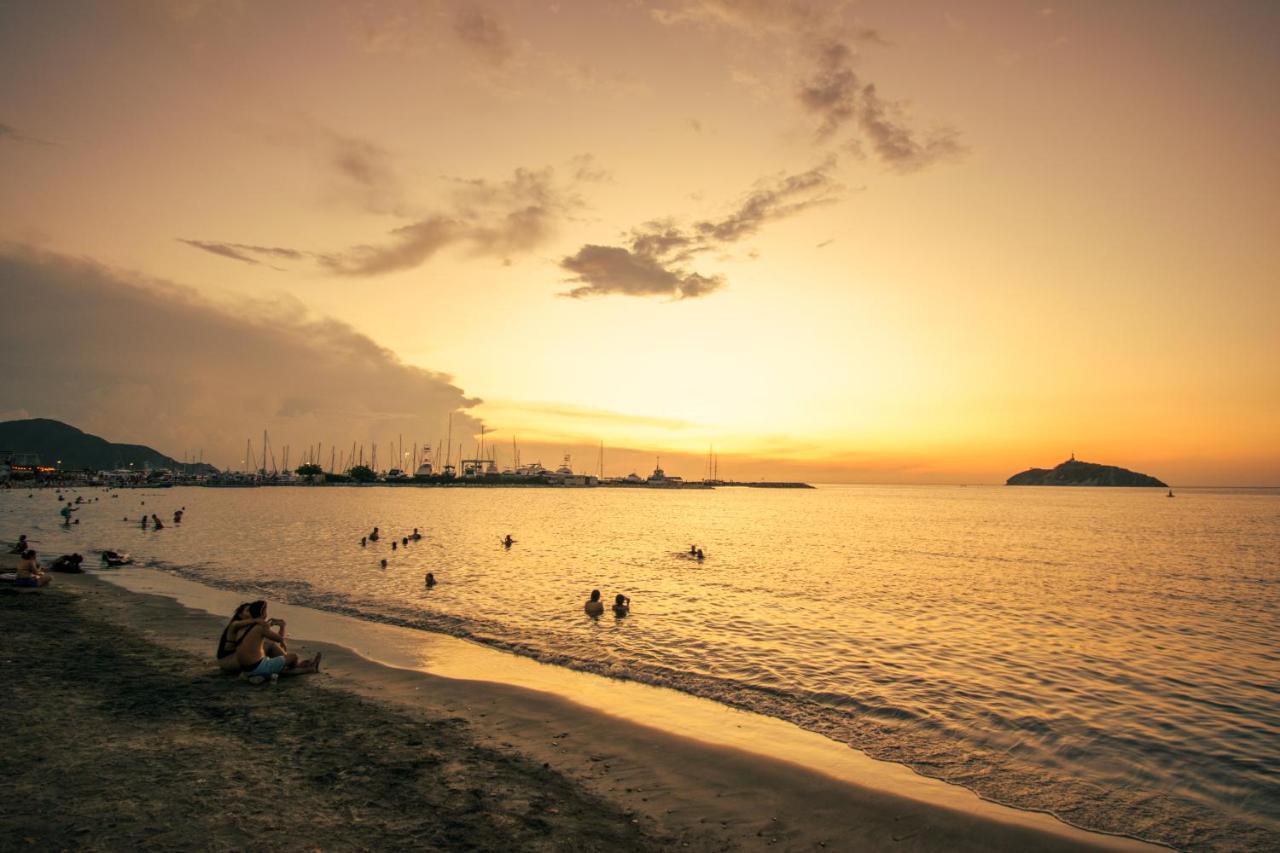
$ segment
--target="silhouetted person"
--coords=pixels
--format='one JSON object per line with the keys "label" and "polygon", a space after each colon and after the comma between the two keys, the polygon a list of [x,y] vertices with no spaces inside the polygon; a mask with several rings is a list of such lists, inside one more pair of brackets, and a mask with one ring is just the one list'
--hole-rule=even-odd
{"label": "silhouetted person", "polygon": [[509,533],[503,540],[504,547],[509,549],[515,542],[515,541]]}
{"label": "silhouetted person", "polygon": [[50,570],[55,572],[72,573],[82,573],[81,563],[83,562],[83,556],[77,553],[69,555],[63,555],[57,558],[50,566]]}
{"label": "silhouetted person", "polygon": [[603,612],[604,608],[603,604],[600,599],[601,595],[600,590],[596,589],[591,592],[589,600],[584,604],[584,610],[587,615],[594,617],[600,616]]}
{"label": "silhouetted person", "polygon": [[381,568],[386,569],[388,564],[388,562],[386,558],[382,558],[384,559],[381,559]]}
{"label": "silhouetted person", "polygon": [[433,574],[433,573],[428,572],[425,577],[425,585],[427,588],[431,588],[438,584]]}
{"label": "silhouetted person", "polygon": [[405,546],[409,543],[409,538],[407,537],[402,537],[401,544]]}
{"label": "silhouetted person", "polygon": [[696,556],[697,550],[696,544],[691,544],[689,551],[690,556]]}
{"label": "silhouetted person", "polygon": [[411,536],[411,538],[415,541],[421,540],[422,536],[419,532],[418,528],[415,527]]}
{"label": "silhouetted person", "polygon": [[629,615],[629,610],[630,598],[622,594],[615,595],[615,602],[612,608],[613,612],[616,617],[623,617]]}
{"label": "silhouetted person", "polygon": [[368,536],[369,541],[373,541],[375,542],[380,539],[379,528],[374,526],[372,533]]}
{"label": "silhouetted person", "polygon": [[699,562],[703,561],[705,556],[702,550],[698,549],[696,552],[696,558]]}
{"label": "silhouetted person", "polygon": [[366,547],[367,543],[367,536],[362,536],[360,542],[361,547]]}
{"label": "silhouetted person", "polygon": [[393,550],[396,550],[398,546],[398,543],[394,540],[392,540],[391,545]]}

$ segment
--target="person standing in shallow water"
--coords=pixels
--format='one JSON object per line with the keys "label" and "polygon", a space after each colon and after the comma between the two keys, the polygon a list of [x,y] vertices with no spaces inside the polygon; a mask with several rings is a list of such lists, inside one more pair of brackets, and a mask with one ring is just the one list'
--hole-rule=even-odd
{"label": "person standing in shallow water", "polygon": [[592,591],[588,600],[584,605],[584,612],[591,617],[598,617],[603,613],[604,607],[601,598],[600,590],[596,589]]}
{"label": "person standing in shallow water", "polygon": [[630,598],[622,594],[617,594],[615,598],[615,602],[612,608],[614,615],[619,618],[627,616],[629,612]]}

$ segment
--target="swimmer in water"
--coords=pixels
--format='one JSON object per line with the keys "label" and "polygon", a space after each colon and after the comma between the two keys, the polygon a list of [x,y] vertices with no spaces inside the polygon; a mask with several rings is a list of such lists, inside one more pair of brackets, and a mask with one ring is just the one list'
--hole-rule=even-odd
{"label": "swimmer in water", "polygon": [[387,567],[388,562],[386,558],[382,558],[384,559],[381,559],[381,568],[386,569]]}
{"label": "swimmer in water", "polygon": [[600,599],[601,595],[600,590],[596,589],[591,592],[590,597],[584,605],[584,612],[591,617],[598,617],[603,613],[604,607]]}
{"label": "swimmer in water", "polygon": [[402,537],[401,543],[403,546],[407,546],[409,542],[409,537]]}
{"label": "swimmer in water", "polygon": [[366,547],[367,543],[367,536],[362,536],[360,543],[361,547]]}
{"label": "swimmer in water", "polygon": [[691,544],[689,551],[690,556],[696,556],[697,550],[696,544]]}
{"label": "swimmer in water", "polygon": [[141,528],[145,530],[148,526],[149,520],[144,514],[141,518]]}
{"label": "swimmer in water", "polygon": [[503,540],[504,547],[509,549],[515,542],[509,533]]}
{"label": "swimmer in water", "polygon": [[394,540],[393,539],[391,543],[393,551],[394,550],[396,550],[398,546],[398,543]]}
{"label": "swimmer in water", "polygon": [[615,602],[612,608],[613,612],[616,617],[623,617],[629,615],[630,598],[622,594],[617,594],[615,598]]}
{"label": "swimmer in water", "polygon": [[705,556],[702,550],[698,549],[696,552],[696,558],[699,562],[703,561]]}
{"label": "swimmer in water", "polygon": [[428,572],[425,577],[425,586],[428,588],[434,587],[438,583],[434,577],[433,573]]}
{"label": "swimmer in water", "polygon": [[415,527],[410,538],[411,538],[415,541],[421,540],[422,536],[419,532],[418,528]]}
{"label": "swimmer in water", "polygon": [[369,541],[373,541],[375,542],[379,540],[380,536],[378,527],[374,527],[372,532],[368,537]]}

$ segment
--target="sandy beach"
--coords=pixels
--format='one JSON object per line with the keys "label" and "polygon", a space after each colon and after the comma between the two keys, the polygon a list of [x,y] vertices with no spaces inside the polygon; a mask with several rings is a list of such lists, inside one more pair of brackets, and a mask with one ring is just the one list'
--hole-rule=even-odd
{"label": "sandy beach", "polygon": [[[0,666],[21,726],[5,728],[4,772],[13,787],[0,810],[0,833],[34,849],[237,849],[260,840],[283,849],[403,848],[480,849],[1062,850],[1142,847],[1136,841],[1070,830],[1048,831],[837,780],[805,767],[694,740],[589,710],[564,698],[508,685],[443,678],[375,664],[340,646],[304,642],[304,651],[325,650],[326,673],[258,688],[219,673],[207,654],[222,627],[218,619],[163,597],[130,592],[91,576],[61,576],[41,592],[3,591],[0,604],[11,638]],[[23,660],[21,649],[37,649],[38,668]]]}

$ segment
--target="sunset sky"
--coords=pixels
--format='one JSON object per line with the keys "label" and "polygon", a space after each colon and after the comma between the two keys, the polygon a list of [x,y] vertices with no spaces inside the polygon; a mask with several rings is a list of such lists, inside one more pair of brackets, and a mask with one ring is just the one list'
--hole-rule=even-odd
{"label": "sunset sky", "polygon": [[1142,470],[1177,484],[1280,485],[1280,3],[1005,3],[777,2],[192,2],[7,3],[0,7],[0,285],[5,295],[0,418],[52,416],[106,437],[238,467],[246,436],[299,447],[442,440],[455,410],[454,444],[484,423],[506,463],[515,434],[525,459],[594,470],[603,440],[607,474],[647,473],[659,453],[671,472],[698,477],[713,443],[726,476],[869,482],[998,482],[1020,469],[1078,457]]}

